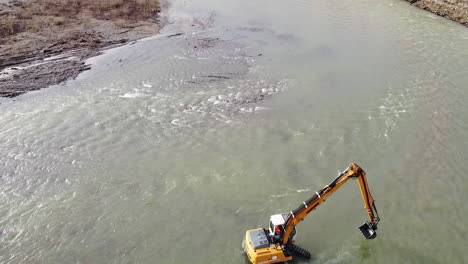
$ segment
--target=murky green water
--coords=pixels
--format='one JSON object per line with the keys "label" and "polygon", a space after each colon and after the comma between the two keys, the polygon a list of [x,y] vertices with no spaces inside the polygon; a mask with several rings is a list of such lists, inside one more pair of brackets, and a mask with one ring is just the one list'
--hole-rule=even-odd
{"label": "murky green water", "polygon": [[266,225],[270,214],[291,210],[332,179],[351,162],[359,163],[365,170],[382,219],[376,240],[364,241],[356,228],[366,219],[357,185],[352,181],[299,225],[297,243],[311,251],[314,257],[311,263],[467,263],[466,242],[468,238],[466,180],[468,145],[468,92],[468,32],[466,28],[413,8],[401,1],[236,1],[194,0],[174,2],[170,14],[170,23],[161,36],[114,50],[92,61],[94,68],[66,85],[0,101],[0,263],[244,263],[240,246],[245,230]]}

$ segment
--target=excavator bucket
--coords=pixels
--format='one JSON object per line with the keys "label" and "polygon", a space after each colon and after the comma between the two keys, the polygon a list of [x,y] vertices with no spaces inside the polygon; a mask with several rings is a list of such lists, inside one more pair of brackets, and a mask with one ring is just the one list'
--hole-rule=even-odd
{"label": "excavator bucket", "polygon": [[367,239],[374,239],[377,235],[377,234],[373,226],[373,225],[368,222],[365,222],[364,224],[359,227],[359,229],[364,237]]}

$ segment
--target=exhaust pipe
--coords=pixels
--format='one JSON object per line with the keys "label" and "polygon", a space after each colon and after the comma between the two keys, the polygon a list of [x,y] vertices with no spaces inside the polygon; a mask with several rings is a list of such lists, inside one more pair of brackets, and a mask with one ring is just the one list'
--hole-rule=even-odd
{"label": "exhaust pipe", "polygon": [[377,235],[376,230],[378,228],[374,225],[366,221],[364,224],[359,227],[358,228],[362,234],[366,239],[374,239]]}

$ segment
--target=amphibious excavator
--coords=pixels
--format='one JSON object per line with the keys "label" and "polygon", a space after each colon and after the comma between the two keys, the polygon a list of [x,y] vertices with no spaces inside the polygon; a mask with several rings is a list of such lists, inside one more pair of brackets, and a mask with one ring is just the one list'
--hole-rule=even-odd
{"label": "amphibious excavator", "polygon": [[302,203],[295,209],[287,213],[275,214],[270,217],[269,228],[259,228],[246,231],[245,238],[242,243],[245,255],[252,264],[261,264],[286,262],[292,260],[294,256],[298,255],[309,259],[312,255],[306,250],[294,244],[296,233],[296,226],[308,215],[324,202],[336,191],[346,183],[349,179],[353,179],[357,180],[368,218],[366,222],[358,228],[366,239],[374,239],[376,236],[377,225],[380,220],[373,197],[371,195],[364,170],[354,163],[351,163],[347,169],[342,172],[328,185],[318,191],[310,198]]}

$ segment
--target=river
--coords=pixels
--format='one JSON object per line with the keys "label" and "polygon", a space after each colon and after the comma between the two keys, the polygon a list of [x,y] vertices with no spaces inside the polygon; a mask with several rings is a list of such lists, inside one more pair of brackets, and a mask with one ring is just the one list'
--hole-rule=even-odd
{"label": "river", "polygon": [[267,225],[270,214],[290,211],[333,179],[352,162],[358,163],[367,173],[369,184],[382,220],[375,240],[364,240],[357,229],[366,216],[356,183],[351,181],[298,226],[297,243],[312,253],[312,260],[298,263],[468,263],[467,184],[468,158],[468,32],[466,27],[414,8],[405,2],[396,0],[314,1],[299,0],[283,1],[260,0],[254,1],[187,0],[174,2],[167,12],[169,22],[160,35],[112,50],[89,61],[94,67],[66,84],[0,101],[0,263],[245,263],[240,245],[246,230]]}

